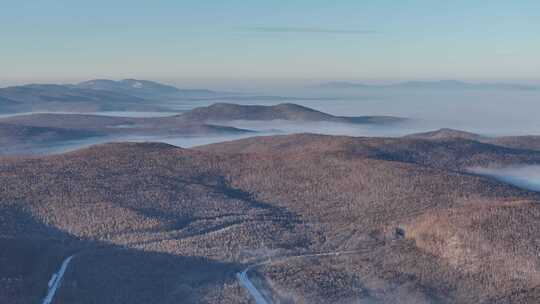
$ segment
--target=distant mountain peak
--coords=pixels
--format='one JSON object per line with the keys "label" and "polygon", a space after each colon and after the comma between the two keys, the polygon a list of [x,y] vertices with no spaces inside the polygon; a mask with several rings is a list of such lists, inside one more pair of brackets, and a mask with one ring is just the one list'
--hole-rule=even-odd
{"label": "distant mountain peak", "polygon": [[129,79],[125,79],[117,81],[106,79],[95,79],[79,83],[76,86],[78,87],[97,90],[120,91],[137,95],[142,94],[146,97],[150,95],[158,95],[171,94],[180,91],[179,89],[173,86],[147,80]]}
{"label": "distant mountain peak", "polygon": [[461,130],[454,129],[448,128],[442,128],[437,130],[420,133],[416,133],[405,136],[405,138],[424,139],[458,139],[477,140],[483,138],[483,136],[478,134]]}

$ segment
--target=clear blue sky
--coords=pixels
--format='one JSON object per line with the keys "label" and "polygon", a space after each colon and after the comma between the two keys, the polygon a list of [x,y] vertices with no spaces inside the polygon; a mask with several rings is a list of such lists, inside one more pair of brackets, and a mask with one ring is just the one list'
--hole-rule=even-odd
{"label": "clear blue sky", "polygon": [[117,78],[128,77],[152,78],[284,78],[357,79],[451,78],[468,79],[480,78],[523,79],[539,79],[540,68],[540,0],[455,0],[451,1],[427,0],[320,1],[314,0],[261,1],[213,0],[185,1],[64,0],[18,1],[0,0],[0,81],[68,80],[101,77]]}

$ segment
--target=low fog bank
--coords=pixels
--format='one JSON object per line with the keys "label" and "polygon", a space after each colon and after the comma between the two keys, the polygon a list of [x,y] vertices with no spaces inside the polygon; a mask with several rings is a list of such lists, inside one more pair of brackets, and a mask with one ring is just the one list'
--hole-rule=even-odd
{"label": "low fog bank", "polygon": [[114,140],[116,141],[139,142],[159,142],[168,144],[184,148],[188,148],[220,142],[226,141],[230,141],[255,136],[261,136],[266,134],[250,133],[244,133],[242,134],[231,135],[209,136],[134,136],[122,139]]}
{"label": "low fog bank", "polygon": [[469,169],[470,172],[481,175],[492,177],[496,179],[516,186],[522,188],[535,191],[540,191],[540,165],[526,165],[522,166],[517,166],[501,168],[473,168]]}
{"label": "low fog bank", "polygon": [[[141,135],[107,136],[57,142],[46,143],[17,147],[3,147],[0,151],[0,155],[43,155],[63,153],[87,147],[92,145],[110,142],[161,142],[184,148],[189,148],[197,146],[258,136],[283,135],[301,133],[309,133],[329,135],[361,137],[400,137],[409,134],[430,131],[449,125],[435,125],[428,121],[412,121],[386,124],[359,124],[328,122],[295,122],[282,120],[262,121],[255,121],[237,120],[228,122],[211,122],[213,124],[233,127],[255,131],[248,133],[216,135],[201,136],[159,135]],[[488,130],[473,130],[485,136],[494,134]]]}
{"label": "low fog bank", "polygon": [[360,137],[364,136],[375,137],[397,137],[406,135],[412,133],[430,130],[428,124],[419,121],[382,124],[359,124],[347,123],[325,122],[297,122],[284,120],[256,121],[237,120],[226,122],[214,122],[212,123],[256,131],[258,135],[292,134],[299,133],[311,133],[329,135],[339,135]]}
{"label": "low fog bank", "polygon": [[[176,110],[189,110],[195,107],[205,106],[218,102],[224,102],[248,105],[254,104],[261,105],[273,105],[286,102],[295,103],[337,116],[352,116],[387,115],[411,118],[421,121],[424,125],[419,130],[433,130],[443,128],[459,129],[487,135],[499,136],[520,135],[540,135],[540,91],[498,90],[446,90],[354,89],[335,89],[329,90],[304,88],[300,89],[281,88],[277,87],[260,93],[275,96],[284,96],[273,99],[249,99],[241,98],[237,99],[187,100],[172,102],[167,106]],[[301,99],[292,98],[286,96],[301,97]],[[399,130],[396,134],[406,134]]]}
{"label": "low fog bank", "polygon": [[54,142],[47,144],[25,145],[0,148],[0,156],[26,156],[47,155],[65,153],[89,147],[94,145],[115,142],[158,142],[165,143],[184,148],[188,148],[197,146],[226,141],[230,141],[258,135],[273,135],[278,133],[245,133],[236,135],[210,136],[122,136],[107,136],[90,138],[78,140],[72,140],[60,142]]}
{"label": "low fog bank", "polygon": [[117,138],[102,136],[104,137],[94,137],[77,140],[69,140],[58,142],[57,141],[49,143],[30,144],[14,145],[0,148],[0,156],[34,156],[56,154],[73,151],[92,146],[93,145],[106,143],[114,141],[123,141],[124,138]]}
{"label": "low fog bank", "polygon": [[83,112],[51,111],[37,111],[33,112],[24,112],[4,114],[0,114],[0,118],[6,118],[19,116],[23,116],[37,114],[70,114],[93,115],[105,116],[116,117],[122,117],[143,118],[162,117],[166,117],[175,115],[180,114],[181,111],[169,112],[165,111],[161,112],[137,111],[107,111],[87,112]]}
{"label": "low fog bank", "polygon": [[327,122],[295,122],[279,120],[271,121],[244,121],[214,122],[214,124],[234,127],[251,130],[256,132],[233,134],[198,136],[156,135],[151,136],[145,135],[105,136],[59,142],[55,142],[24,146],[4,147],[0,149],[0,155],[43,155],[63,153],[99,144],[110,142],[161,142],[180,147],[187,148],[220,142],[236,140],[256,136],[285,135],[299,133],[310,133],[330,135],[342,135],[359,137],[363,136],[376,137],[395,137],[428,130],[425,125],[416,123],[397,123],[385,125],[355,124]]}
{"label": "low fog bank", "polygon": [[[295,103],[337,116],[353,116],[386,115],[410,118],[408,122],[384,125],[369,125],[323,122],[259,121],[250,121],[214,122],[218,125],[224,125],[257,131],[239,135],[194,137],[176,136],[102,137],[95,139],[57,143],[46,146],[25,149],[21,154],[50,154],[74,150],[94,144],[112,141],[154,141],[163,142],[186,148],[201,145],[255,136],[300,133],[315,133],[331,135],[394,137],[446,128],[458,129],[489,136],[530,135],[540,135],[540,92],[532,91],[477,90],[465,91],[439,90],[407,90],[385,89],[326,90],[306,88],[291,88],[277,87],[257,92],[269,96],[284,96],[286,97],[252,99],[240,98],[236,99],[183,100],[169,101],[158,106],[167,106],[171,112],[106,112],[92,113],[106,116],[145,117],[172,116],[197,107],[209,105],[218,102],[224,102],[248,105],[273,105],[286,102]],[[289,98],[285,96],[303,97],[301,99]],[[13,148],[9,154],[17,154]]]}
{"label": "low fog bank", "polygon": [[386,90],[357,90],[356,93],[339,100],[329,101],[315,101],[302,103],[308,106],[336,115],[358,116],[363,115],[390,115],[410,118],[422,121],[427,129],[449,128],[496,136],[525,135],[533,135],[540,134],[540,102],[540,92],[475,90],[471,91],[433,90],[405,90],[390,89]]}
{"label": "low fog bank", "polygon": [[[249,97],[241,96],[229,96],[225,98],[168,100],[155,104],[170,111],[168,112],[142,112],[136,111],[91,113],[102,115],[132,117],[148,117],[169,116],[198,107],[210,105],[219,102],[233,103],[244,105],[275,105],[281,103],[295,103],[337,116],[357,116],[386,115],[410,118],[422,122],[422,126],[415,126],[412,132],[433,130],[443,128],[458,129],[493,136],[526,135],[540,135],[540,91],[500,90],[435,90],[425,89],[421,90],[407,89],[316,89],[297,85],[265,86],[262,82],[250,93],[262,95]],[[393,134],[406,134],[407,131],[396,130]],[[235,87],[233,91],[243,91]],[[354,135],[349,132],[342,135]],[[320,128],[316,127],[313,132]]]}

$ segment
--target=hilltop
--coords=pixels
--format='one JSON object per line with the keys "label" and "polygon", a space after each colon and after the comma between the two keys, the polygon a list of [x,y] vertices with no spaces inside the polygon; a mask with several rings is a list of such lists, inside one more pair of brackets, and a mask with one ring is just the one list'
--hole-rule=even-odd
{"label": "hilltop", "polygon": [[178,116],[181,119],[193,121],[226,121],[243,120],[260,121],[279,120],[313,122],[333,122],[342,123],[379,124],[390,123],[403,122],[405,118],[386,116],[368,116],[352,117],[336,116],[303,106],[291,103],[284,103],[270,106],[254,105],[242,105],[227,103],[217,103],[206,107],[199,107]]}
{"label": "hilltop", "polygon": [[417,133],[405,136],[406,138],[423,139],[429,139],[435,140],[442,139],[461,139],[476,140],[480,140],[485,137],[481,136],[481,135],[465,131],[453,129],[446,128],[442,128],[434,131],[425,132],[421,133]]}
{"label": "hilltop", "polygon": [[88,130],[70,129],[47,127],[23,126],[0,123],[0,151],[0,155],[5,154],[32,154],[38,148],[44,148],[57,145],[61,145],[66,142],[86,140],[103,136],[100,132]]}
{"label": "hilltop", "polygon": [[515,136],[486,136],[465,131],[452,129],[443,128],[435,131],[421,133],[417,133],[405,136],[405,138],[431,140],[439,140],[462,139],[472,140],[484,143],[510,148],[529,150],[540,150],[540,136],[529,135]]}

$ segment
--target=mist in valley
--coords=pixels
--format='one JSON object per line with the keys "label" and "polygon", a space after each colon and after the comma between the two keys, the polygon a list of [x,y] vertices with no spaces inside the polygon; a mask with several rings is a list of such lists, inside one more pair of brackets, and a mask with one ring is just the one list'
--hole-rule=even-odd
{"label": "mist in valley", "polygon": [[[462,129],[483,134],[506,135],[540,134],[540,123],[537,118],[540,114],[540,90],[496,89],[428,89],[372,88],[356,88],[330,89],[317,87],[317,85],[326,81],[266,81],[195,82],[191,85],[211,87],[215,89],[242,92],[249,96],[275,96],[275,99],[256,98],[196,100],[171,103],[176,109],[188,110],[193,107],[209,105],[216,102],[228,102],[240,104],[252,104],[271,105],[284,102],[296,103],[335,115],[351,116],[374,115],[390,115],[406,117],[420,120],[426,129],[444,127]],[[485,80],[484,83],[497,83],[501,81]],[[526,84],[537,85],[527,81]],[[176,84],[181,85],[177,80]]]}
{"label": "mist in valley", "polygon": [[[255,96],[251,98],[236,98],[232,97],[201,100],[170,101],[167,106],[178,111],[185,111],[200,106],[207,106],[217,102],[224,102],[248,105],[274,105],[280,103],[295,103],[334,115],[343,116],[388,115],[411,118],[416,122],[405,125],[397,125],[393,131],[370,128],[357,128],[339,127],[346,132],[341,135],[364,136],[386,136],[398,136],[412,132],[425,131],[443,128],[459,129],[486,135],[496,136],[540,134],[540,122],[537,118],[540,114],[540,90],[486,89],[412,89],[386,88],[360,88],[330,89],[313,87],[319,82],[296,82],[291,83],[275,82],[266,84],[259,82],[246,82],[242,88],[242,83],[208,84],[225,91],[224,85],[230,85],[233,91]],[[309,126],[298,126],[299,130],[309,132]],[[314,125],[312,132],[319,133],[321,127]],[[328,134],[335,134],[331,127]]]}
{"label": "mist in valley", "polygon": [[522,166],[517,166],[498,168],[472,168],[469,170],[473,173],[494,178],[500,181],[522,188],[529,190],[536,191],[540,191],[540,165],[524,165]]}
{"label": "mist in valley", "polygon": [[[250,137],[299,133],[314,133],[332,135],[393,137],[445,128],[459,129],[488,136],[517,135],[531,135],[540,134],[540,122],[537,118],[540,113],[540,90],[479,90],[364,88],[330,89],[313,87],[314,82],[276,83],[247,83],[242,88],[242,83],[226,83],[231,86],[228,90],[224,84],[206,83],[199,86],[222,90],[239,92],[240,95],[221,98],[169,100],[157,104],[168,110],[163,112],[119,111],[87,113],[98,115],[128,117],[160,117],[176,115],[200,106],[206,106],[219,102],[224,102],[245,105],[273,105],[281,103],[295,103],[337,116],[389,115],[410,118],[407,122],[391,124],[357,124],[326,122],[296,122],[279,120],[267,121],[243,121],[213,122],[217,125],[224,125],[254,131],[249,133],[229,135],[194,136],[176,136],[172,134],[164,136],[106,136],[46,144],[22,149],[4,149],[3,154],[46,154],[67,152],[95,144],[124,141],[137,142],[157,141],[187,148],[195,146]],[[10,116],[31,113],[8,114]]]}

